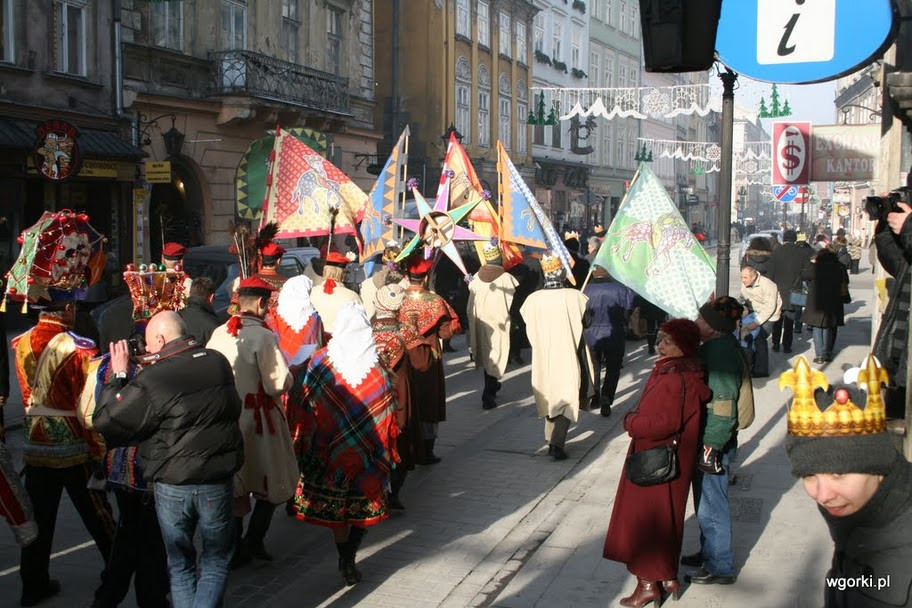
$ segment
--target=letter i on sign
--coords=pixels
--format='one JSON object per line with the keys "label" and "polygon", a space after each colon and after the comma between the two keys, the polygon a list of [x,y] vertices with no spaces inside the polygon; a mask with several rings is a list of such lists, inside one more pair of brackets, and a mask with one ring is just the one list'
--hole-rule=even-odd
{"label": "letter i on sign", "polygon": [[836,0],[757,0],[758,17],[757,22],[757,63],[762,64],[771,64],[821,62],[833,59],[835,46]]}

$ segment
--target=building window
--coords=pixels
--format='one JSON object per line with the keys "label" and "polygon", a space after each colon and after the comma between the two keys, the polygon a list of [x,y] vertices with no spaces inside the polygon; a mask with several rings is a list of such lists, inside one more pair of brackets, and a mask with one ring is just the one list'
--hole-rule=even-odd
{"label": "building window", "polygon": [[87,74],[86,62],[87,46],[86,0],[61,0],[56,2],[54,15],[55,21],[56,71],[69,74],[83,76]]}
{"label": "building window", "polygon": [[616,163],[618,167],[628,167],[628,161],[626,151],[626,129],[620,128],[617,130],[616,145]]}
{"label": "building window", "polygon": [[589,71],[590,79],[590,85],[595,88],[599,88],[603,86],[602,82],[601,65],[601,57],[597,50],[590,53]]}
{"label": "building window", "polygon": [[590,0],[590,13],[592,17],[598,20],[603,20],[603,0]]}
{"label": "building window", "polygon": [[499,14],[499,41],[498,45],[499,53],[511,58],[511,16],[505,11],[501,11]]}
{"label": "building window", "polygon": [[328,7],[327,10],[327,43],[326,66],[327,71],[333,74],[342,75],[342,58],[343,36],[342,30],[343,16],[343,11]]}
{"label": "building window", "polygon": [[611,166],[612,139],[610,126],[606,125],[603,129],[602,150],[601,163],[606,166]]}
{"label": "building window", "polygon": [[613,87],[615,82],[614,75],[615,54],[610,51],[606,51],[604,69],[604,73],[603,86],[609,88]]}
{"label": "building window", "polygon": [[[562,125],[559,119],[558,123],[552,127],[552,147],[560,149],[562,146]],[[560,103],[554,100],[553,107],[556,115],[560,116]]]}
{"label": "building window", "polygon": [[480,64],[479,69],[478,83],[479,87],[478,98],[478,145],[484,147],[490,147],[490,79],[487,67]]}
{"label": "building window", "polygon": [[619,28],[622,34],[628,34],[627,5],[627,1],[621,0],[619,6]]}
{"label": "building window", "polygon": [[612,26],[614,22],[614,0],[605,0],[604,21],[607,25]]}
{"label": "building window", "polygon": [[470,108],[471,80],[472,76],[467,57],[461,56],[457,59],[456,66],[456,108],[455,127],[463,136],[463,143],[469,144],[471,136],[471,112]]}
{"label": "building window", "polygon": [[544,52],[543,44],[544,34],[544,15],[540,13],[534,17],[534,41],[533,39],[534,50],[540,52]]}
{"label": "building window", "polygon": [[618,68],[618,88],[624,88],[628,86],[627,73],[627,62],[620,58]]}
{"label": "building window", "polygon": [[247,43],[246,18],[246,4],[235,0],[222,0],[220,11],[220,40],[221,48],[225,50],[241,50],[246,49]]}
{"label": "building window", "polygon": [[511,98],[499,98],[499,137],[501,142],[506,150],[511,150]]}
{"label": "building window", "polygon": [[282,0],[282,35],[284,46],[286,60],[293,63],[298,63],[300,60],[300,38],[301,18],[299,0]]}
{"label": "building window", "polygon": [[554,22],[552,30],[552,59],[559,61],[561,60],[563,31],[562,25]]}
{"label": "building window", "polygon": [[183,35],[183,1],[176,2],[150,3],[152,42],[154,46],[182,51]]}
{"label": "building window", "polygon": [[477,21],[478,43],[483,46],[490,47],[490,23],[489,6],[487,0],[478,0],[476,5]]}
{"label": "building window", "polygon": [[630,15],[630,19],[629,32],[631,36],[635,39],[639,39],[639,25],[640,27],[639,7],[635,4],[631,6]]}
{"label": "building window", "polygon": [[522,102],[517,102],[517,130],[516,151],[521,156],[525,156],[527,153],[527,125],[526,121],[528,116],[528,107],[526,103]]}
{"label": "building window", "polygon": [[523,63],[527,63],[527,52],[526,29],[525,23],[516,21],[515,26],[516,54],[517,60]]}
{"label": "building window", "polygon": [[635,88],[639,86],[639,75],[640,77],[639,63],[631,59],[629,65],[628,71],[629,87]]}
{"label": "building window", "polygon": [[464,36],[468,38],[471,36],[468,0],[456,0],[456,34]]}
{"label": "building window", "polygon": [[578,69],[581,69],[581,46],[582,48],[581,35],[579,32],[574,32],[572,37],[571,50],[571,67]]}
{"label": "building window", "polygon": [[635,166],[635,160],[631,157],[635,156],[635,152],[637,143],[637,139],[635,129],[631,128],[628,132],[628,140],[627,149],[629,152],[629,161],[630,166]]}
{"label": "building window", "polygon": [[15,37],[14,14],[13,5],[15,0],[0,0],[0,61],[10,63],[15,62]]}

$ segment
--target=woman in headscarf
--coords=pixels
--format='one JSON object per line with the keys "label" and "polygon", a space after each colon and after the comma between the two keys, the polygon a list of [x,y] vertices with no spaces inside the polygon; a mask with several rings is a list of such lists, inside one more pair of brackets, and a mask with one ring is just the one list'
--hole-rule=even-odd
{"label": "woman in headscarf", "polygon": [[339,568],[347,585],[353,585],[362,578],[355,566],[356,553],[368,526],[377,524],[388,516],[387,490],[390,486],[391,469],[398,460],[395,443],[398,432],[395,416],[396,404],[390,374],[382,367],[372,332],[363,307],[356,303],[348,303],[340,309],[335,320],[333,336],[326,347],[314,352],[305,368],[297,374],[288,402],[288,416],[301,474],[294,500],[298,519],[331,528],[339,555]]}
{"label": "woman in headscarf", "polygon": [[315,350],[323,345],[323,328],[321,319],[311,301],[310,292],[313,286],[312,280],[303,274],[286,280],[279,294],[273,328],[278,337],[279,346],[289,366],[299,365],[305,362]]}
{"label": "woman in headscarf", "polygon": [[657,347],[659,356],[636,407],[625,416],[623,424],[631,439],[628,455],[675,442],[679,471],[678,476],[668,482],[650,486],[638,486],[626,478],[626,463],[620,480],[603,552],[605,558],[626,564],[628,571],[637,576],[637,586],[631,595],[620,600],[622,606],[639,608],[660,598],[665,592],[676,596],[680,588],[677,572],[682,543],[686,503],[699,449],[701,402],[709,398],[710,394],[697,353],[700,342],[700,331],[696,323],[685,319],[674,319],[661,325]]}

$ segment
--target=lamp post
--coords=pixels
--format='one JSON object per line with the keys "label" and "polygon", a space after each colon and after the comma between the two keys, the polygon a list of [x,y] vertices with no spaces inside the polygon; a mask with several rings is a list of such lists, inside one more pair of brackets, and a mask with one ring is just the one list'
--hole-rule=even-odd
{"label": "lamp post", "polygon": [[443,141],[444,145],[444,150],[448,150],[447,149],[451,134],[454,134],[456,139],[460,143],[462,144],[463,136],[455,127],[452,122],[441,137]]}
{"label": "lamp post", "polygon": [[729,279],[731,223],[731,207],[732,169],[734,112],[734,88],[738,75],[727,67],[724,72],[720,72],[719,76],[723,84],[723,93],[721,135],[721,147],[720,188],[718,212],[718,231],[716,297],[729,294]]}

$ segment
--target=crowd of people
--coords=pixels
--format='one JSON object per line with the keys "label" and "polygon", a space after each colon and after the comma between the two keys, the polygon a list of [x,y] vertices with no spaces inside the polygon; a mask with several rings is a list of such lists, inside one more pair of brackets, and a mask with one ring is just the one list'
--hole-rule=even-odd
{"label": "crowd of people", "polygon": [[[60,584],[50,576],[50,552],[61,494],[65,488],[105,562],[93,607],[119,606],[133,584],[139,606],[220,606],[231,570],[253,561],[272,561],[267,535],[276,510],[331,531],[337,550],[339,575],[347,586],[362,580],[356,556],[368,529],[404,507],[399,494],[411,469],[441,462],[434,448],[446,415],[445,343],[465,328],[470,357],[480,370],[480,408],[495,409],[504,373],[531,346],[531,388],[551,459],[567,459],[567,435],[582,409],[612,415],[632,310],[639,308],[655,367],[622,424],[631,439],[608,527],[602,556],[626,565],[638,583],[620,605],[638,607],[680,594],[679,562],[689,567],[684,580],[694,584],[733,584],[736,580],[728,491],[740,433],[754,421],[752,377],[769,375],[766,339],[788,353],[802,322],[813,328],[819,363],[832,359],[836,330],[843,323],[849,271],[831,244],[803,247],[795,231],[786,231],[780,248],[752,244],[742,266],[742,301],[723,295],[701,306],[697,320],[670,319],[582,254],[579,234],[564,234],[575,269],[569,277],[559,256],[528,249],[525,263],[505,270],[499,243],[487,243],[468,287],[464,312],[428,288],[435,261],[415,253],[399,264],[400,245],[388,242],[377,271],[354,292],[341,283],[348,256],[325,250],[316,271],[288,279],[277,272],[284,249],[268,238],[257,241],[256,266],[236,283],[227,322],[221,323],[212,309],[214,284],[204,276],[190,280],[180,267],[184,249],[175,243],[164,246],[162,266],[125,272],[132,305],[124,336],[114,333],[104,349],[73,332],[78,290],[61,288],[27,296],[40,310],[37,325],[12,342],[25,406],[24,487],[20,487],[5,447],[0,442],[0,498],[22,548],[20,605],[34,606],[60,593]],[[859,530],[912,529],[911,469],[891,445],[885,427],[835,430],[823,416],[812,432],[789,423],[789,455],[810,496],[821,505],[836,542],[835,572],[872,567],[875,574],[896,569],[858,540]],[[682,556],[684,516],[691,491],[700,532],[699,551]],[[864,402],[863,394],[830,390],[813,395],[821,407]],[[879,406],[881,367],[869,361],[866,416]],[[885,597],[866,604],[829,589],[827,606],[906,605]],[[902,237],[906,218],[884,227]],[[807,405],[808,399],[796,387],[795,407]],[[792,374],[819,374],[798,363]],[[106,489],[118,504],[116,522]],[[598,249],[604,229],[588,247]]]}

